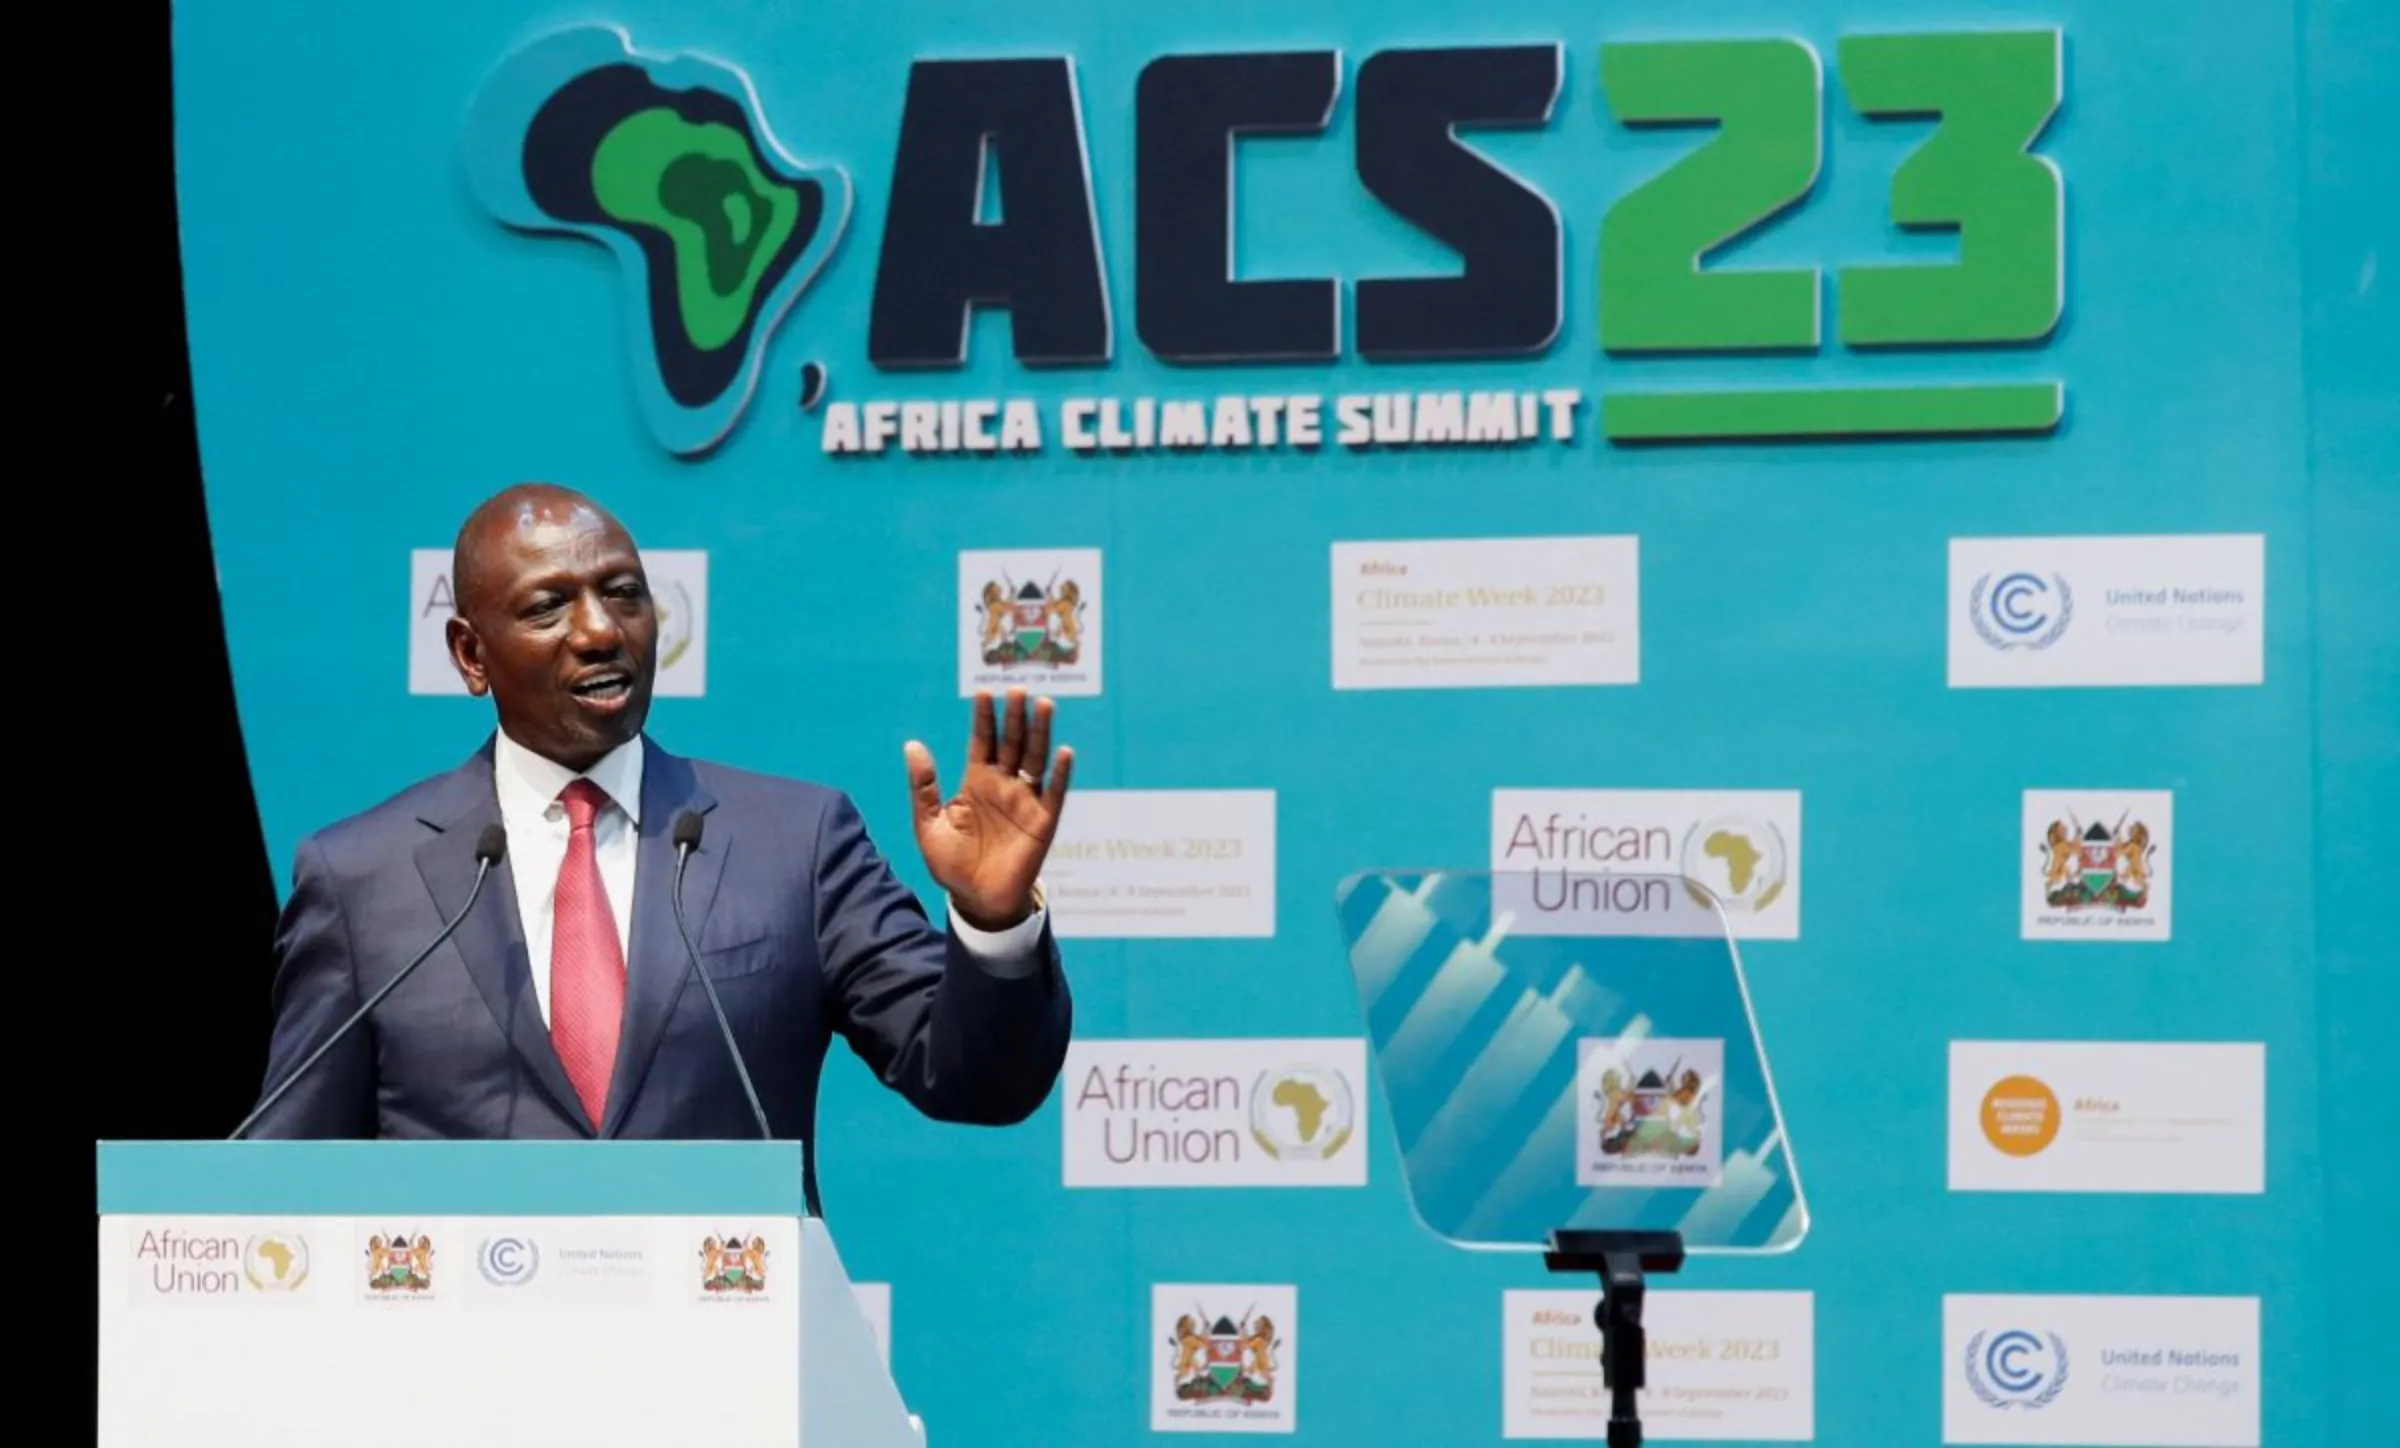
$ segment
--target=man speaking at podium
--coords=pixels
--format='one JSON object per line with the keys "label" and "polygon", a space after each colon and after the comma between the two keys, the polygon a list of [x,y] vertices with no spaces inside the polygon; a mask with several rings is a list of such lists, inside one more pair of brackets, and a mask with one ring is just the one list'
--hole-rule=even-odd
{"label": "man speaking at podium", "polygon": [[[1050,748],[1052,704],[1010,689],[1003,721],[988,694],[975,698],[970,751],[958,792],[944,799],[931,752],[913,740],[904,749],[916,840],[934,880],[948,893],[947,929],[937,929],[875,848],[855,807],[841,791],[675,756],[643,735],[656,667],[657,619],[634,540],[602,507],[566,488],[524,484],[487,500],[465,521],[455,545],[449,651],[470,692],[494,700],[499,730],[469,761],[303,841],[279,929],[268,1091],[291,1082],[247,1134],[274,1137],[743,1139],[771,1132],[812,1141],[820,1065],[837,1031],[888,1086],[935,1120],[1001,1125],[1026,1119],[1049,1094],[1069,1043],[1071,999],[1036,881],[1067,796],[1073,751]],[[457,917],[455,933],[345,1035],[335,1033]],[[676,891],[709,980],[699,981],[676,918]]]}

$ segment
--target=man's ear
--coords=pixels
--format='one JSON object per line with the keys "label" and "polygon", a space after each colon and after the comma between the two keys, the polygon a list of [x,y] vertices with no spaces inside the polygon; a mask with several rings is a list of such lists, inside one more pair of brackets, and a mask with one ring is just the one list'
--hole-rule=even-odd
{"label": "man's ear", "polygon": [[480,697],[488,692],[489,684],[482,658],[480,640],[472,625],[462,617],[452,617],[445,626],[445,636],[451,658],[470,695]]}

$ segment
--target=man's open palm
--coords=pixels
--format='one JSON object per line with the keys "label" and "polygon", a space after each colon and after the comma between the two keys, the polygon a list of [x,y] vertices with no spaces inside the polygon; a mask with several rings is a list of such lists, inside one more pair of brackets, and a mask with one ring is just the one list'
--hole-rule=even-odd
{"label": "man's open palm", "polygon": [[921,741],[910,740],[905,747],[916,839],[934,880],[947,891],[962,918],[980,929],[1001,929],[1026,919],[1033,910],[1033,888],[1058,827],[1072,772],[1073,750],[1062,745],[1052,756],[1050,737],[1054,705],[1045,697],[1028,704],[1023,688],[1009,689],[1003,730],[990,692],[977,692],[965,775],[955,795],[944,798],[932,753]]}

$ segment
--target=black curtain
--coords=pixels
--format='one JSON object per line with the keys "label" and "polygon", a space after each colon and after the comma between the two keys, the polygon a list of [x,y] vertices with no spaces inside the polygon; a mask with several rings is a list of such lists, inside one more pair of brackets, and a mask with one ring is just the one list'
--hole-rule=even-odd
{"label": "black curtain", "polygon": [[[18,828],[35,861],[20,884],[16,982],[19,1133],[3,1148],[42,1218],[92,1194],[95,1141],[222,1138],[258,1095],[266,1048],[276,898],[236,711],[204,498],[184,313],[175,183],[170,5],[161,0],[136,39],[117,10],[90,17],[94,51],[140,52],[132,112],[146,128],[139,145],[156,345],[153,380],[119,387],[114,426],[92,434],[80,457],[48,465],[20,456],[45,504],[22,498],[21,550],[34,555],[16,681],[20,770],[27,781]],[[88,1206],[36,1251],[37,1308],[82,1309],[82,1338],[36,1332],[18,1365],[45,1382],[97,1381],[97,1285]],[[81,1190],[36,1190],[35,1183],[81,1183]],[[32,1366],[56,1353],[67,1359],[56,1370]],[[79,1417],[98,1397],[74,1393]]]}
{"label": "black curtain", "polygon": [[[40,524],[47,565],[67,578],[66,635],[45,652],[60,665],[52,709],[20,697],[21,712],[46,720],[36,786],[48,794],[32,829],[57,860],[55,907],[66,928],[40,934],[68,944],[49,972],[56,995],[33,1028],[34,1061],[82,1111],[73,1142],[88,1182],[94,1140],[223,1137],[255,1100],[264,1063],[276,894],[244,753],[210,543],[185,324],[176,199],[169,5],[159,4],[143,36],[147,132],[141,148],[156,344],[153,381],[126,390],[129,415],[113,444],[144,436],[136,478],[50,474],[59,496],[42,513],[67,522]],[[119,29],[94,43],[122,52],[137,43]]]}
{"label": "black curtain", "polygon": [[233,688],[206,513],[185,322],[175,188],[169,7],[159,6],[151,35],[155,118],[148,140],[151,261],[156,285],[157,371],[149,426],[156,440],[151,515],[157,521],[130,545],[143,553],[138,570],[160,584],[153,607],[172,608],[172,631],[145,648],[120,709],[136,721],[129,738],[146,751],[157,736],[142,720],[171,727],[176,759],[135,770],[128,760],[97,772],[111,819],[157,818],[178,844],[169,848],[174,867],[142,886],[138,925],[150,940],[144,972],[168,987],[112,1019],[112,1055],[141,1062],[141,1069],[110,1076],[99,1093],[95,1138],[219,1138],[235,1126],[257,1094],[270,1018],[267,1009],[276,896],[247,766]]}

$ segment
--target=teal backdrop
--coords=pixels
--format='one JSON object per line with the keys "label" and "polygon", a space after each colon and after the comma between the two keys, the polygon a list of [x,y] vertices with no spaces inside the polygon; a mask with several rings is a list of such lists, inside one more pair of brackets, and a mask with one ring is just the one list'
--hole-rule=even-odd
{"label": "teal backdrop", "polygon": [[[2262,1299],[2265,1443],[2325,1448],[2379,1439],[2395,1168],[2391,1026],[2400,1016],[2389,825],[2400,816],[2394,315],[2400,17],[2370,0],[1971,4],[1932,0],[1206,4],[429,0],[404,6],[182,5],[174,36],[182,240],[203,467],[242,724],[271,853],[468,755],[491,725],[485,703],[409,692],[410,549],[444,547],[467,508],[509,481],[554,479],[601,497],[649,548],[709,551],[706,693],[658,701],[651,731],[673,750],[845,787],[913,884],[900,744],[920,734],[957,760],[959,551],[1097,547],[1106,558],[1105,690],[1060,705],[1082,788],[1274,789],[1279,903],[1272,938],[1068,941],[1080,1036],[1358,1036],[1332,891],[1364,866],[1485,863],[1494,787],[1799,790],[1814,881],[1801,938],[1744,949],[1814,1223],[1789,1256],[1694,1263],[1672,1286],[1813,1291],[1819,1442],[1870,1446],[1940,1440],[1943,1292],[2250,1294]],[[939,1444],[1150,1442],[1151,1282],[1296,1283],[1307,1328],[1298,1440],[1320,1444],[1500,1442],[1500,1291],[1554,1285],[1534,1259],[1455,1252],[1416,1226],[1378,1120],[1365,1190],[1064,1190],[1056,1100],[1021,1130],[983,1133],[923,1123],[844,1054],[829,1067],[822,1121],[826,1209],[854,1277],[894,1284],[894,1374]],[[1136,81],[1167,53],[1338,49],[1343,86],[1323,131],[1242,143],[1232,247],[1243,276],[1363,278],[1453,273],[1456,253],[1376,203],[1352,167],[1359,64],[1391,47],[1557,45],[1563,60],[1547,122],[1469,139],[1554,204],[1563,241],[1557,335],[1521,357],[1169,365],[1145,347],[1136,315]],[[470,176],[469,111],[501,61],[544,32],[595,21],[738,68],[789,153],[847,176],[847,222],[794,285],[743,406],[695,421],[647,404],[621,258],[503,227]],[[962,367],[902,372],[874,365],[869,324],[913,60],[1071,57],[1111,313],[1107,362],[1045,369],[1016,360],[1008,311],[978,312]],[[1945,1187],[1945,1051],[1951,1039],[2264,1042],[2269,1102],[2263,1195],[1952,1194]],[[1951,536],[2260,533],[2272,598],[2259,686],[1952,691],[1944,682]],[[2065,201],[2052,317],[2020,198],[1999,209],[2015,301],[1929,323],[1940,346],[1867,348],[1841,329],[1839,267],[1952,258],[1957,239],[1893,226],[1893,176],[1934,127],[1865,117],[1851,100],[1844,37],[2000,30],[2060,35],[2060,98],[2037,142]],[[1724,185],[1778,204],[1708,266],[1823,269],[1821,340],[1745,337],[1746,306],[1707,301],[1716,349],[1661,356],[1603,347],[1602,218],[1701,137],[1628,127],[1601,93],[1603,43],[1795,40],[1820,62],[1818,117],[1778,112]],[[1328,546],[1343,539],[1638,535],[1643,621],[1638,685],[1339,693],[1330,687]],[[877,397],[1060,399],[1399,388],[1580,389],[1589,403],[1572,443],[1508,448],[1225,451],[829,458],[821,446],[833,407]],[[2098,948],[2021,940],[2016,915],[2022,790],[2084,784],[2175,791],[2177,919],[2166,944]],[[1697,412],[1699,432],[1809,433],[1636,444],[1645,395],[1984,387],[1988,409],[1941,395],[1883,412],[1736,400]]]}

